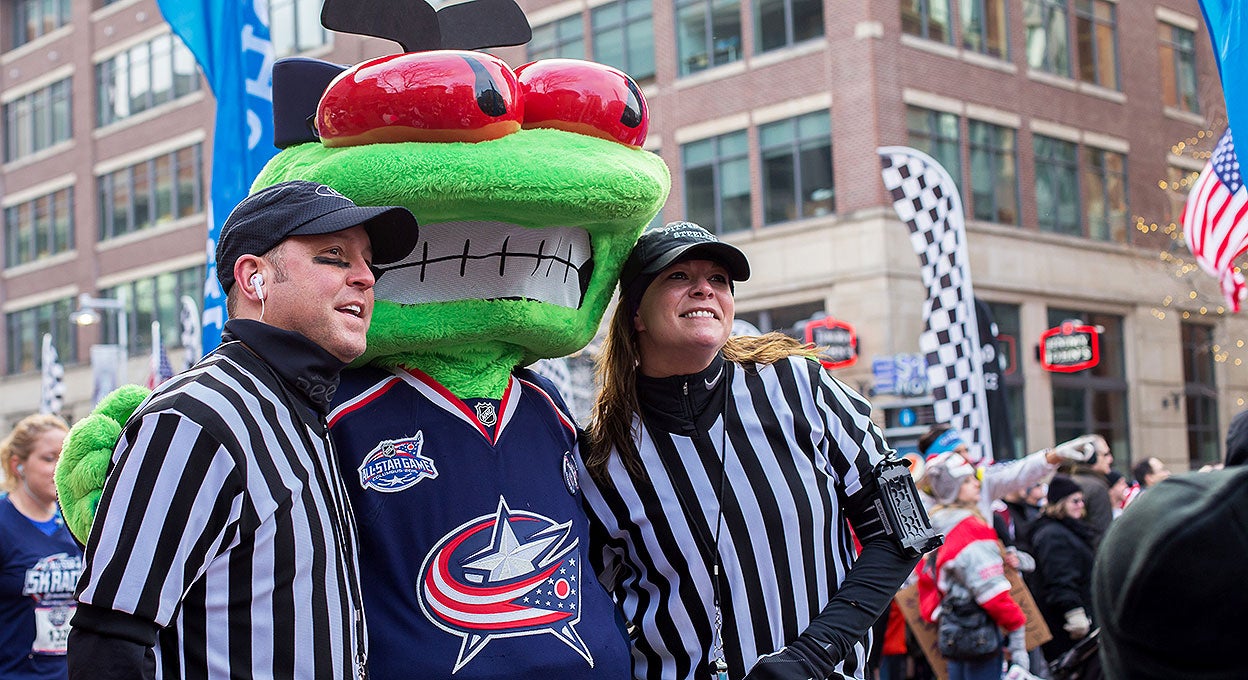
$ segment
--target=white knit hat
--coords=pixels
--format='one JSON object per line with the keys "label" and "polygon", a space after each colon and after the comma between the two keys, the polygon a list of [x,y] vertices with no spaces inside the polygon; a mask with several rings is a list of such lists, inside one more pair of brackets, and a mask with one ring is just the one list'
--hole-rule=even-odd
{"label": "white knit hat", "polygon": [[975,474],[975,469],[961,454],[953,452],[945,452],[926,461],[925,478],[933,497],[939,505],[950,504],[956,500],[960,488],[965,478]]}

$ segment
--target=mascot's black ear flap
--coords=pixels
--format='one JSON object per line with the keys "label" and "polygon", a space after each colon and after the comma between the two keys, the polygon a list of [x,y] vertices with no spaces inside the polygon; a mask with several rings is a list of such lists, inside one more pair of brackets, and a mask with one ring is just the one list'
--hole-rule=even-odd
{"label": "mascot's black ear flap", "polygon": [[448,5],[437,12],[437,17],[440,28],[442,48],[471,50],[520,45],[527,43],[532,37],[531,27],[523,11],[514,0],[472,0],[464,3]]}
{"label": "mascot's black ear flap", "polygon": [[347,67],[320,60],[300,57],[289,57],[274,62],[272,77],[273,97],[274,143],[279,149],[308,142],[319,141],[319,137],[312,125],[320,99],[328,85],[336,76],[345,71]]}
{"label": "mascot's black ear flap", "polygon": [[435,9],[425,0],[325,0],[321,16],[321,23],[327,29],[388,39],[397,42],[405,52],[442,49],[440,28]]}

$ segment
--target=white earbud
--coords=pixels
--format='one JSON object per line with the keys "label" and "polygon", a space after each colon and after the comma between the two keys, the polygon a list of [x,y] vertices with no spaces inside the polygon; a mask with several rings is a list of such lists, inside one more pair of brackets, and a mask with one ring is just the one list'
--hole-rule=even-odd
{"label": "white earbud", "polygon": [[23,474],[24,470],[24,466],[23,464],[19,464],[16,466],[16,470],[19,475]]}
{"label": "white earbud", "polygon": [[257,273],[251,276],[250,281],[254,288],[258,299],[262,301],[265,299],[264,287],[264,278],[261,274]]}

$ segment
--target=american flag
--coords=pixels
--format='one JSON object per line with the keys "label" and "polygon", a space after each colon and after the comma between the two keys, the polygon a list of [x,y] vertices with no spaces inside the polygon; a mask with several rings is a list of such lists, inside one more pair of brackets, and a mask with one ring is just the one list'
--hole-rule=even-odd
{"label": "american flag", "polygon": [[173,376],[173,371],[161,336],[159,322],[152,322],[152,350],[150,371],[146,386],[150,389],[154,389],[166,380]]}
{"label": "american flag", "polygon": [[1248,249],[1248,222],[1244,219],[1248,209],[1248,192],[1245,188],[1234,146],[1230,127],[1223,135],[1206,166],[1200,174],[1187,199],[1183,219],[1185,241],[1201,268],[1219,281],[1223,293],[1232,311],[1238,312],[1248,292],[1244,277],[1235,265],[1235,260]]}

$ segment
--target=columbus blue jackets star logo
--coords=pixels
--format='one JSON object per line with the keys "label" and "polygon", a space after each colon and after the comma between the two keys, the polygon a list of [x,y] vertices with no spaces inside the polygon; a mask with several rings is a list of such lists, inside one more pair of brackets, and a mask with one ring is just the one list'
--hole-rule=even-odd
{"label": "columbus blue jackets star logo", "polygon": [[424,615],[441,629],[463,639],[452,674],[460,669],[494,639],[544,634],[553,635],[593,666],[593,656],[575,628],[580,620],[580,562],[577,549],[579,541],[571,537],[571,522],[559,523],[535,513],[511,510],[502,496],[495,513],[475,518],[448,533],[432,550],[422,566],[419,599]]}

